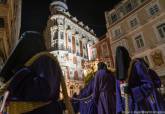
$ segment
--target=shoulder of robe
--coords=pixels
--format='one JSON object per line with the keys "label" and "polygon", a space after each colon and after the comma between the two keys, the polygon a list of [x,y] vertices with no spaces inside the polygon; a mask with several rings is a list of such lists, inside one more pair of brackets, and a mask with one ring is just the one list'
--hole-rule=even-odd
{"label": "shoulder of robe", "polygon": [[59,63],[56,57],[52,54],[48,52],[44,51],[45,52],[41,52],[35,55],[26,62],[25,65],[27,67],[31,66],[34,62],[43,57],[52,59],[55,63]]}
{"label": "shoulder of robe", "polygon": [[141,71],[146,72],[144,73],[148,73],[148,69],[147,68],[142,62],[138,61],[136,61],[134,67],[135,65],[136,70],[140,72]]}

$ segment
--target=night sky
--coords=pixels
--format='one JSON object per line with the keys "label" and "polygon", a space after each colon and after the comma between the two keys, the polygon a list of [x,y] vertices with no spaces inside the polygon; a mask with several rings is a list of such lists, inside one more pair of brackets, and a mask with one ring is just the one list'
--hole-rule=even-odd
{"label": "night sky", "polygon": [[[113,8],[115,4],[116,4],[121,0],[67,0],[67,4],[69,8],[69,13],[70,11],[71,15],[77,17],[77,18],[79,21],[83,21],[83,23],[87,25],[94,30],[97,36],[99,37],[105,34],[106,31],[105,20],[104,12]],[[49,5],[51,2],[51,0],[23,0],[22,9],[22,22],[21,33],[28,30],[35,30],[41,32],[42,32],[46,25],[48,17],[50,14],[49,9]]]}

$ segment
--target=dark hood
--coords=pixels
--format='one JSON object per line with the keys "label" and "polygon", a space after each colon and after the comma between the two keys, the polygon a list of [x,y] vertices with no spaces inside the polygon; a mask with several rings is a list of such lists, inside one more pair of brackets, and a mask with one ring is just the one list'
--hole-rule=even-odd
{"label": "dark hood", "polygon": [[117,79],[120,80],[125,80],[127,76],[129,66],[131,59],[128,52],[126,48],[121,46],[118,46],[116,50],[116,67]]}
{"label": "dark hood", "polygon": [[20,39],[19,39],[18,43],[7,60],[5,64],[0,73],[0,77],[3,77],[5,80],[6,81],[10,79],[15,73],[17,71],[24,65],[26,61],[27,61],[33,56],[38,53],[42,51],[44,51],[46,50],[43,40],[43,36],[38,33],[39,32],[31,31],[27,31],[22,34]]}

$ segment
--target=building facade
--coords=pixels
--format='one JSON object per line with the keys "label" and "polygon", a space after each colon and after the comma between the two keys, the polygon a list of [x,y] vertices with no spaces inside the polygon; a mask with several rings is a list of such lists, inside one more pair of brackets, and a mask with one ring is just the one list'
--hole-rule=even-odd
{"label": "building facade", "polygon": [[21,23],[21,14],[22,0],[0,0],[0,71],[5,61],[18,40],[20,31]]}
{"label": "building facade", "polygon": [[97,41],[96,35],[94,33],[92,29],[91,29],[87,26],[83,24],[83,22],[77,20],[77,18],[70,15],[69,11],[68,13],[68,8],[65,1],[61,0],[54,0],[50,5],[50,10],[51,14],[48,20],[46,29],[44,34],[45,36],[45,42],[48,50],[57,57],[61,66],[64,75],[66,80],[66,83],[69,95],[72,96],[74,92],[79,92],[80,88],[84,87],[83,86],[83,63],[89,59],[91,55],[90,56],[88,48],[92,45]]}
{"label": "building facade", "polygon": [[120,45],[125,46],[129,51],[133,59],[138,57],[143,58],[149,63],[150,67],[156,71],[160,77],[162,81],[162,87],[164,87],[165,85],[165,1],[163,0],[122,0],[116,7],[110,11],[105,12],[107,31],[108,31],[112,48],[113,58],[115,58],[115,55],[116,47]]}
{"label": "building facade", "polygon": [[92,55],[92,60],[101,61],[107,64],[107,66],[113,68],[114,66],[114,60],[113,60],[111,48],[110,43],[110,39],[106,33],[105,35],[104,35],[99,38],[100,40],[91,47],[91,51],[93,56]]}

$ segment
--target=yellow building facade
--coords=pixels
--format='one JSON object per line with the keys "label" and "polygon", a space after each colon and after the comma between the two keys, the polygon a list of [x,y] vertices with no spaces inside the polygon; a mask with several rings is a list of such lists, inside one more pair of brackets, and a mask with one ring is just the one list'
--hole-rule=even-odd
{"label": "yellow building facade", "polygon": [[113,9],[110,11],[105,12],[106,22],[107,29],[110,40],[113,56],[115,59],[115,55],[116,47],[120,45],[125,46],[129,51],[133,59],[134,58],[142,58],[149,63],[150,67],[156,71],[162,80],[162,89],[164,88],[165,84],[165,1],[163,0],[123,0]]}

